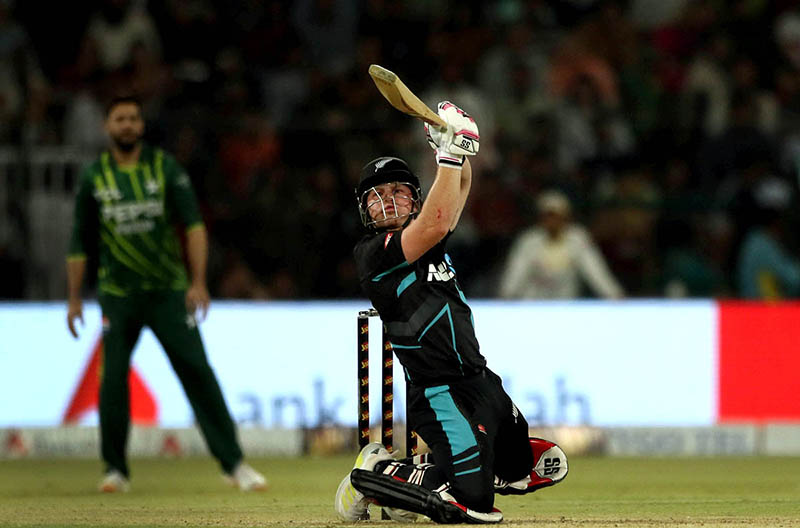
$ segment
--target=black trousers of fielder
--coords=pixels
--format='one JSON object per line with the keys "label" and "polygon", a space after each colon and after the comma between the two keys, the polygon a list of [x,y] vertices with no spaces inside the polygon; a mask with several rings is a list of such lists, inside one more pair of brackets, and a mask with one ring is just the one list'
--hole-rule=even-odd
{"label": "black trousers of fielder", "polygon": [[185,291],[137,292],[125,298],[102,294],[99,299],[104,317],[103,350],[99,404],[101,443],[101,454],[107,470],[116,469],[128,477],[129,471],[126,456],[126,448],[130,425],[128,376],[132,352],[143,327],[149,326],[161,344],[186,394],[209,449],[226,473],[230,473],[243,457],[236,435],[236,431],[215,375],[208,362],[199,331],[185,308]]}

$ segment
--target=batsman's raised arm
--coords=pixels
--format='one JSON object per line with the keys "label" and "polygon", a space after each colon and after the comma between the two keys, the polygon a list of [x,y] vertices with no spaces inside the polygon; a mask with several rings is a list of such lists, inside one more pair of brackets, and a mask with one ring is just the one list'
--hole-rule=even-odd
{"label": "batsman's raised arm", "polygon": [[435,152],[438,168],[433,185],[416,221],[411,223],[403,232],[401,240],[404,255],[409,263],[414,262],[451,232],[457,225],[469,194],[472,172],[467,156],[476,154],[479,149],[479,134],[477,126],[473,118],[450,102],[444,101],[438,105],[439,116],[448,124],[447,129],[443,131],[424,123],[428,142]]}
{"label": "batsman's raised arm", "polygon": [[469,158],[466,158],[461,172],[461,184],[459,203],[456,214],[450,227],[449,231],[453,231],[457,225],[466,203],[471,188],[472,176],[472,170]]}

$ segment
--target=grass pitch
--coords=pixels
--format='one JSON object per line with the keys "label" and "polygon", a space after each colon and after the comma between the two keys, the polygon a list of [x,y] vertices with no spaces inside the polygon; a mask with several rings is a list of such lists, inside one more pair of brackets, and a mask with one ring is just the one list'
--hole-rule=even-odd
{"label": "grass pitch", "polygon": [[[250,459],[251,464],[266,474],[272,483],[269,491],[262,493],[243,493],[225,486],[211,458],[163,459],[133,459],[131,493],[104,496],[94,490],[101,474],[99,460],[26,460],[0,461],[0,526],[165,527],[215,526],[234,527],[261,526],[322,527],[345,527],[332,510],[333,496],[340,479],[349,471],[354,457]],[[506,525],[515,527],[668,526],[730,527],[735,526],[800,526],[800,458],[733,457],[723,458],[589,458],[571,458],[569,476],[559,485],[522,497],[498,497],[497,506],[504,511]],[[389,521],[372,521],[386,527],[396,524]],[[432,525],[421,521],[417,525]]]}

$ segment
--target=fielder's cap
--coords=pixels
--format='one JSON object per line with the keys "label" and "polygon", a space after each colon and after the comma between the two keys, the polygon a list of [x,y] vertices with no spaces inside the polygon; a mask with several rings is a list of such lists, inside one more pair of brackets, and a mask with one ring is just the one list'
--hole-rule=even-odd
{"label": "fielder's cap", "polygon": [[562,192],[555,190],[549,190],[541,193],[537,200],[537,206],[540,213],[544,213],[549,212],[564,215],[568,215],[571,208],[569,200]]}
{"label": "fielder's cap", "polygon": [[412,172],[404,160],[393,157],[380,157],[370,162],[363,167],[357,189],[357,196],[360,200],[364,193],[371,188],[377,185],[394,182],[402,182],[411,184],[419,198],[420,181]]}

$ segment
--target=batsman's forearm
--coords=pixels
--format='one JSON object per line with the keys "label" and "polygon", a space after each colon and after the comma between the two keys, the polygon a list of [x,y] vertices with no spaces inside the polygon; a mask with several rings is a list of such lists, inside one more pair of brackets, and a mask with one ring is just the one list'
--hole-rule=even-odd
{"label": "batsman's forearm", "polygon": [[436,177],[418,218],[421,224],[432,227],[441,226],[445,234],[448,230],[458,211],[461,188],[461,169],[440,166],[437,171]]}
{"label": "batsman's forearm", "polygon": [[69,299],[80,299],[82,290],[86,267],[86,257],[69,257],[66,264],[67,270],[67,279],[68,295]]}
{"label": "batsman's forearm", "polygon": [[460,190],[460,194],[458,202],[458,207],[450,226],[450,231],[454,230],[460,218],[463,211],[471,188],[472,172],[471,165],[468,157],[465,157],[464,165],[463,165],[461,173]]}
{"label": "batsman's forearm", "polygon": [[192,283],[205,285],[208,255],[208,241],[207,232],[204,226],[198,225],[188,230],[186,234],[187,240],[187,258],[190,270],[190,276]]}
{"label": "batsman's forearm", "polygon": [[469,157],[465,156],[464,164],[462,168],[461,175],[461,193],[463,198],[466,199],[466,195],[468,194],[471,187],[472,174],[472,170],[470,161]]}

